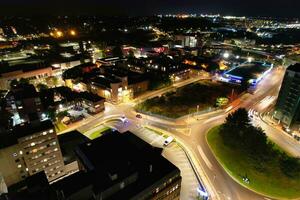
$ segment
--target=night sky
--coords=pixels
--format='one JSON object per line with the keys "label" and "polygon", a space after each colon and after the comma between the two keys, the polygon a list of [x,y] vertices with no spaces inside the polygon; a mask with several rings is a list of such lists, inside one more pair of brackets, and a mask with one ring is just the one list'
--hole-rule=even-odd
{"label": "night sky", "polygon": [[264,16],[283,17],[300,17],[300,0],[138,0],[75,0],[0,0],[0,15],[22,15],[49,14],[62,15],[75,14],[73,15],[82,14],[117,15],[149,15],[156,14],[179,13],[218,13],[228,15]]}

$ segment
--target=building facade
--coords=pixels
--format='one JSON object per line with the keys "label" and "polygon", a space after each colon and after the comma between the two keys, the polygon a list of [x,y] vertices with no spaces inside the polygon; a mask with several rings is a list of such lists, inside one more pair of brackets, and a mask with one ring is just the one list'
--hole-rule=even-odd
{"label": "building facade", "polygon": [[288,68],[284,77],[278,98],[278,99],[274,113],[274,115],[275,119],[280,120],[281,123],[285,126],[289,128],[299,123],[300,121],[300,65],[299,63],[288,67]]}
{"label": "building facade", "polygon": [[27,177],[42,171],[44,171],[47,177],[48,181],[54,180],[64,175],[64,164],[63,159],[54,126],[51,121],[44,121],[36,124],[34,123],[27,123],[16,126],[12,132],[13,133],[7,133],[13,136],[15,141],[8,146],[0,149],[0,156],[1,154],[0,163],[1,161],[0,171],[4,177],[5,183],[9,186],[22,180]]}

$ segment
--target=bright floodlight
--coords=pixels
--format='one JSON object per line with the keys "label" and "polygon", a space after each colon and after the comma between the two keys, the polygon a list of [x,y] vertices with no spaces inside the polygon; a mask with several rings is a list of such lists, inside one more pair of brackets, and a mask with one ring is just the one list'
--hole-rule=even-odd
{"label": "bright floodlight", "polygon": [[43,112],[41,116],[43,119],[46,118],[46,114],[44,113]]}
{"label": "bright floodlight", "polygon": [[225,52],[223,55],[224,58],[229,58],[229,56],[230,56],[228,52]]}

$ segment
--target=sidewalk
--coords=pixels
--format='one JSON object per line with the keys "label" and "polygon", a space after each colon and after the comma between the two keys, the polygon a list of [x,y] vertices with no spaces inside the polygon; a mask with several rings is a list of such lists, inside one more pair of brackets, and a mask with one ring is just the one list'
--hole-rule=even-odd
{"label": "sidewalk", "polygon": [[278,123],[278,122],[273,119],[267,114],[263,113],[262,112],[259,116],[262,121],[268,125],[271,126],[280,132],[290,137],[291,138],[292,138],[300,144],[300,141],[296,139],[293,135],[293,133],[289,133],[283,130],[281,126]]}

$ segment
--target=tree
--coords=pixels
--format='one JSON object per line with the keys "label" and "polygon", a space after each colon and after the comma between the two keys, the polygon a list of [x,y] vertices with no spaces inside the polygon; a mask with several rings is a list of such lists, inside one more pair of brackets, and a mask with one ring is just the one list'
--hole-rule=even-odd
{"label": "tree", "polygon": [[19,84],[29,84],[29,80],[24,78],[22,78],[19,80]]}
{"label": "tree", "polygon": [[11,90],[12,88],[16,88],[18,86],[19,82],[15,79],[14,79],[10,82],[10,86]]}
{"label": "tree", "polygon": [[248,115],[248,111],[246,109],[242,108],[239,109],[233,113],[229,114],[226,119],[225,125],[238,128],[244,128],[249,127],[251,123],[250,119]]}
{"label": "tree", "polygon": [[5,109],[2,108],[0,111],[0,126],[4,127],[6,129],[10,127],[10,122],[12,115],[10,112]]}
{"label": "tree", "polygon": [[119,46],[117,46],[112,49],[112,53],[114,57],[121,57],[119,58],[123,57],[123,53],[121,47]]}
{"label": "tree", "polygon": [[38,91],[47,90],[48,88],[48,86],[42,83],[39,83],[37,86]]}
{"label": "tree", "polygon": [[300,162],[298,158],[289,157],[288,155],[284,154],[283,154],[280,159],[280,167],[283,173],[287,176],[292,178],[299,177],[300,173]]}
{"label": "tree", "polygon": [[134,58],[135,57],[134,54],[133,50],[129,50],[128,55],[127,57],[130,58]]}

